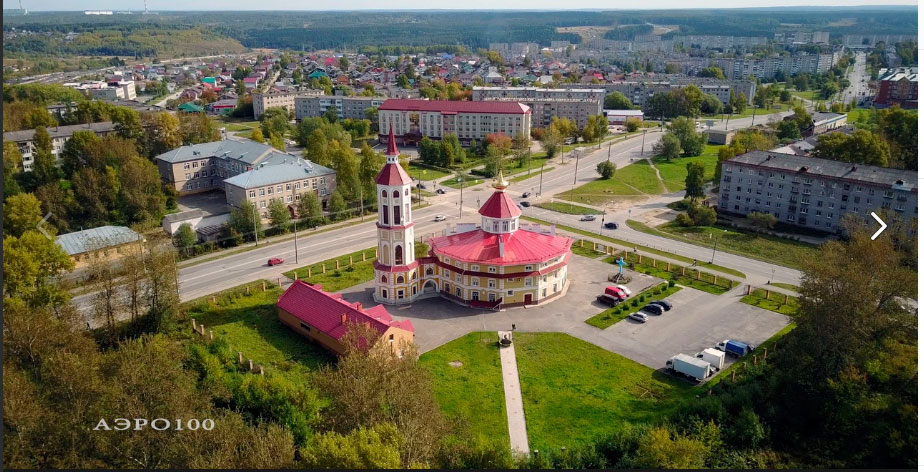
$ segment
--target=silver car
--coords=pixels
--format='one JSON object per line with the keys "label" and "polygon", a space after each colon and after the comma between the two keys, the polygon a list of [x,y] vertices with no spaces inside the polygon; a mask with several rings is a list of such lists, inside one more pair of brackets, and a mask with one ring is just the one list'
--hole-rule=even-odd
{"label": "silver car", "polygon": [[642,323],[644,323],[648,321],[648,315],[645,314],[640,312],[638,312],[630,315],[626,318]]}
{"label": "silver car", "polygon": [[582,221],[593,221],[595,220],[595,216],[593,215],[585,215],[579,220]]}

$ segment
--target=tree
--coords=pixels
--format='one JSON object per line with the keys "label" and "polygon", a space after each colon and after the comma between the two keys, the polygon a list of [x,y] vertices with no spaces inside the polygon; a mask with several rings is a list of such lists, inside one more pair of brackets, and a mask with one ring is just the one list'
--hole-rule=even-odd
{"label": "tree", "polygon": [[61,289],[53,282],[54,278],[67,271],[73,270],[74,262],[55,241],[36,230],[27,230],[19,236],[5,236],[3,242],[3,290],[5,296],[20,298],[33,307],[51,304],[57,305],[64,302],[68,297],[68,293]]}
{"label": "tree", "polygon": [[260,143],[264,143],[265,139],[261,129],[256,127],[252,130],[251,134],[250,139],[256,142]]}
{"label": "tree", "polygon": [[363,205],[365,206],[367,202],[375,202],[376,192],[375,178],[386,162],[385,156],[381,153],[376,152],[364,142],[360,152],[359,175],[360,185],[362,186],[364,199]]}
{"label": "tree", "polygon": [[238,234],[247,236],[248,240],[253,240],[255,230],[259,238],[263,236],[262,225],[258,219],[257,212],[255,203],[248,201],[243,201],[240,208],[232,209],[228,226]]}
{"label": "tree", "polygon": [[52,142],[50,136],[45,128],[41,126],[35,129],[34,139],[34,143],[36,150],[34,157],[33,170],[36,182],[39,185],[57,181],[59,177],[58,169],[52,151]]}
{"label": "tree", "polygon": [[602,179],[611,179],[615,173],[617,167],[612,162],[608,161],[603,161],[598,164],[596,168],[598,173]]}
{"label": "tree", "polygon": [[55,182],[38,186],[34,193],[35,197],[41,202],[42,208],[42,214],[46,215],[50,214],[48,222],[53,225],[62,233],[67,232],[70,228],[68,216],[72,209],[76,207],[72,191],[63,189],[59,182]]}
{"label": "tree", "polygon": [[16,177],[22,172],[22,156],[16,143],[6,140],[3,144],[3,198],[20,193],[22,190]]}
{"label": "tree", "polygon": [[692,118],[678,117],[673,120],[666,128],[675,135],[679,140],[684,156],[688,157],[701,155],[705,147],[706,137],[704,133],[699,133],[696,128],[696,123]]}
{"label": "tree", "polygon": [[269,144],[276,149],[285,152],[285,143],[282,135],[273,132],[270,136]]}
{"label": "tree", "polygon": [[270,200],[268,211],[269,212],[270,224],[280,233],[285,233],[290,230],[291,224],[289,211],[287,205],[280,199],[274,199],[276,198]]}
{"label": "tree", "polygon": [[213,120],[207,116],[203,111],[199,113],[181,113],[179,116],[179,130],[182,141],[185,145],[210,142],[220,140],[220,133]]}
{"label": "tree", "polygon": [[918,130],[916,113],[895,106],[891,108],[879,111],[875,116],[877,125],[890,147],[890,166],[913,170],[917,170],[918,166],[917,156]]}
{"label": "tree", "polygon": [[561,143],[562,138],[561,137],[556,129],[550,127],[543,132],[541,139],[542,146],[546,153],[546,157],[553,157],[557,152]]}
{"label": "tree", "polygon": [[575,122],[567,118],[555,116],[549,128],[555,130],[560,139],[564,139],[570,137],[576,138],[579,137],[579,131]]}
{"label": "tree", "polygon": [[705,95],[700,88],[695,85],[691,84],[682,89],[682,97],[684,105],[684,115],[695,118],[700,115],[704,100],[705,100]]}
{"label": "tree", "polygon": [[702,69],[698,74],[699,77],[714,78],[721,80],[725,79],[722,69],[716,66],[711,66]]}
{"label": "tree", "polygon": [[36,230],[43,217],[41,204],[37,198],[31,193],[22,193],[17,195],[11,196],[6,198],[3,205],[3,230],[4,234],[19,237],[27,230]]}
{"label": "tree", "polygon": [[628,98],[619,91],[613,91],[605,96],[604,102],[604,106],[606,109],[621,110],[627,110],[636,108]]}
{"label": "tree", "polygon": [[485,137],[485,141],[486,145],[494,145],[499,155],[503,156],[508,154],[512,146],[512,139],[502,132],[497,132],[488,134]]}
{"label": "tree", "polygon": [[297,211],[300,218],[302,218],[309,227],[316,227],[324,224],[324,219],[321,201],[315,193],[310,191],[302,194],[299,200]]}
{"label": "tree", "polygon": [[380,132],[379,126],[378,113],[378,107],[371,107],[364,110],[364,115],[366,119],[370,121],[371,125],[371,132],[376,133]]}
{"label": "tree", "polygon": [[734,112],[739,114],[743,113],[746,109],[748,104],[748,100],[744,92],[738,92],[737,94],[731,93],[732,101],[732,105]]}
{"label": "tree", "polygon": [[266,136],[270,136],[274,133],[284,136],[289,130],[289,113],[284,107],[271,107],[266,109],[261,118],[261,129],[265,137]]}
{"label": "tree", "polygon": [[190,223],[183,223],[173,235],[173,244],[180,250],[183,255],[188,257],[190,255],[190,251],[197,242],[197,236]]}
{"label": "tree", "polygon": [[705,115],[716,115],[724,110],[724,106],[720,100],[715,95],[709,94],[705,94],[701,107],[701,112]]}
{"label": "tree", "polygon": [[696,439],[674,433],[673,437],[669,430],[664,427],[656,427],[651,429],[641,441],[638,451],[638,466],[645,468],[678,469],[703,468],[705,464],[705,458],[708,452],[704,444]]}
{"label": "tree", "polygon": [[383,423],[369,428],[362,426],[344,435],[330,432],[315,437],[311,444],[302,449],[303,466],[307,468],[379,469],[398,469],[402,467],[400,450],[404,442],[403,437],[393,424]]}
{"label": "tree", "polygon": [[654,145],[653,149],[657,155],[665,158],[668,160],[679,158],[682,151],[681,142],[674,133],[668,132],[663,135],[659,141],[659,142]]}
{"label": "tree", "polygon": [[485,154],[485,159],[484,176],[490,178],[496,176],[501,168],[502,162],[502,157],[496,146],[489,144],[486,149]]}
{"label": "tree", "polygon": [[687,174],[685,181],[685,198],[690,198],[693,202],[697,198],[701,198],[705,196],[704,189],[705,181],[703,164],[699,162],[690,162],[686,164]]}
{"label": "tree", "polygon": [[769,230],[774,228],[777,220],[772,213],[766,213],[754,211],[748,214],[747,217],[748,222],[752,224],[753,226]]}
{"label": "tree", "polygon": [[127,158],[121,167],[120,172],[119,203],[123,214],[130,223],[150,223],[159,222],[166,211],[166,199],[162,190],[160,175],[155,164],[144,158],[136,156]]}
{"label": "tree", "polygon": [[881,138],[866,130],[857,130],[849,136],[839,132],[830,133],[818,136],[816,147],[812,151],[812,156],[847,162],[873,165],[882,167],[887,165],[890,159],[888,144]]}
{"label": "tree", "polygon": [[346,56],[341,56],[339,59],[339,68],[344,72],[348,71],[349,67],[349,61]]}
{"label": "tree", "polygon": [[152,157],[180,147],[183,141],[180,131],[180,122],[174,113],[166,112],[160,112],[158,113],[142,113],[140,116],[144,131],[144,142],[145,154]]}
{"label": "tree", "polygon": [[783,120],[777,123],[777,137],[781,140],[795,140],[800,138],[801,134],[797,122],[794,120]]}
{"label": "tree", "polygon": [[51,116],[47,109],[41,107],[37,107],[29,111],[25,118],[23,125],[25,129],[33,129],[39,127],[54,127],[58,126],[58,122]]}
{"label": "tree", "polygon": [[626,131],[629,133],[637,131],[640,127],[642,123],[640,119],[632,117],[633,118],[627,118],[625,123]]}
{"label": "tree", "polygon": [[796,105],[793,109],[794,114],[793,114],[791,119],[797,123],[799,130],[803,130],[809,128],[813,125],[813,119],[811,114],[807,112],[805,108],[800,105]]}
{"label": "tree", "polygon": [[717,220],[717,214],[715,209],[702,205],[691,206],[690,210],[688,213],[694,225],[699,226],[711,226],[715,224]]}
{"label": "tree", "polygon": [[349,217],[348,210],[345,200],[338,187],[333,194],[329,197],[328,204],[328,209],[332,219],[337,220]]}

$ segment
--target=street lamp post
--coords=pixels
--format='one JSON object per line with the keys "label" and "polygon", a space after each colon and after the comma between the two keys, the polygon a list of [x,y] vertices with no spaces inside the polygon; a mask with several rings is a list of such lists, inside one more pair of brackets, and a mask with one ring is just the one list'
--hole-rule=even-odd
{"label": "street lamp post", "polygon": [[254,224],[254,228],[255,246],[259,245],[258,244],[258,238],[257,223],[256,204],[254,203],[252,208],[252,212]]}
{"label": "street lamp post", "polygon": [[579,159],[580,155],[579,154],[575,154],[575,164],[574,179],[573,183],[576,184],[576,180],[578,168]]}
{"label": "street lamp post", "polygon": [[297,218],[293,219],[294,231],[295,239],[294,237],[295,257],[295,261],[297,265],[298,263],[298,246],[297,231],[298,233],[297,224]]}
{"label": "street lamp post", "polygon": [[540,171],[540,179],[539,192],[537,193],[537,197],[541,196],[542,189],[542,185],[544,173],[544,170],[545,160],[542,164]]}
{"label": "street lamp post", "polygon": [[643,139],[641,149],[640,156],[643,156],[644,153],[645,141],[646,136],[647,132],[647,128],[643,130]]}
{"label": "street lamp post", "polygon": [[459,204],[460,210],[460,215],[459,217],[461,220],[462,216],[462,206],[463,202],[462,195],[462,191],[463,187],[462,182],[462,177],[461,176],[457,177],[457,179],[458,184],[459,182],[460,194],[460,200]]}
{"label": "street lamp post", "polygon": [[605,209],[601,217],[600,232],[601,237],[602,235],[605,218]]}

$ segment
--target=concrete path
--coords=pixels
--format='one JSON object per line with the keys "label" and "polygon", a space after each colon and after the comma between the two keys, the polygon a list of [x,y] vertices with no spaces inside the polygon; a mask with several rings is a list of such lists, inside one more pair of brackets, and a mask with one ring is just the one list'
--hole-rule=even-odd
{"label": "concrete path", "polygon": [[514,452],[528,454],[529,450],[524,411],[514,345],[500,348],[500,356],[505,397],[508,431],[511,448]]}

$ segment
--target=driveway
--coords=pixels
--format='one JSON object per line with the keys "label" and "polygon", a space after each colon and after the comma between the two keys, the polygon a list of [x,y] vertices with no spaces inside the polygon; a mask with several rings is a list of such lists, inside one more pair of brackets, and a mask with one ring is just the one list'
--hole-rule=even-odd
{"label": "driveway", "polygon": [[[625,319],[603,331],[583,322],[607,308],[594,300],[610,284],[605,277],[615,271],[615,265],[575,255],[569,265],[569,289],[565,295],[538,306],[510,308],[497,312],[462,307],[442,298],[425,299],[406,306],[386,306],[388,312],[398,320],[411,319],[415,327],[415,342],[421,352],[429,351],[472,331],[510,330],[513,323],[518,331],[541,332],[564,332],[655,369],[663,367],[665,360],[678,353],[695,354],[721,340],[730,338],[739,339],[757,345],[781,330],[789,321],[785,316],[737,302],[741,289],[717,296],[686,287],[667,298],[675,308],[661,316],[651,316],[648,323],[642,325]],[[360,302],[366,307],[375,306],[372,296],[374,283],[370,282],[342,290],[343,298],[351,302]],[[636,293],[662,281],[657,278],[627,270],[632,279],[628,287]]]}
{"label": "driveway", "polygon": [[208,215],[219,215],[229,213],[230,209],[226,201],[226,195],[224,191],[218,190],[188,195],[177,197],[177,205],[181,211],[197,209],[204,211]]}

